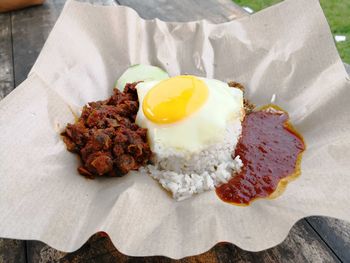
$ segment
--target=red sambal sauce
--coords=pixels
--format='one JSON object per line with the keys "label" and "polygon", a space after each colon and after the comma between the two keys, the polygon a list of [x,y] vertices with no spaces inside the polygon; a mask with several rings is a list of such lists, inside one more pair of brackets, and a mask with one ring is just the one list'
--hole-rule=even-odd
{"label": "red sambal sauce", "polygon": [[300,168],[301,154],[305,149],[305,144],[302,137],[296,131],[290,123],[288,114],[284,111],[274,105],[269,105],[258,111],[255,111],[246,116],[242,124],[242,135],[236,147],[235,156],[239,155],[243,163],[242,170],[227,183],[219,186],[216,190],[217,194],[223,201],[239,205],[249,205],[250,202],[258,198],[266,198],[276,194],[275,190],[285,187],[289,179],[296,177],[300,174]]}

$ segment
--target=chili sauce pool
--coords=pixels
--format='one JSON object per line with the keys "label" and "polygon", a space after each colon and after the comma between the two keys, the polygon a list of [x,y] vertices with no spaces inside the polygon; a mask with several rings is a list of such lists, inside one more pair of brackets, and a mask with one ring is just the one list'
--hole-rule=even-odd
{"label": "chili sauce pool", "polygon": [[216,192],[220,199],[227,202],[239,205],[249,205],[249,203],[258,198],[273,198],[279,195],[285,188],[288,182],[300,175],[300,166],[302,153],[305,149],[305,144],[303,138],[296,131],[289,121],[289,117],[287,113],[274,105],[268,105],[260,110],[253,112],[246,116],[242,124],[242,135],[236,147],[235,156],[239,155],[244,165],[240,173],[236,175],[225,184],[223,184],[216,188]]}

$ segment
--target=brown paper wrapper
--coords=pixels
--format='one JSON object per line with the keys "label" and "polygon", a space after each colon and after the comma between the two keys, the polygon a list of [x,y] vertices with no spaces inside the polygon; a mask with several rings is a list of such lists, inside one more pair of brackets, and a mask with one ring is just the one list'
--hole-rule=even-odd
{"label": "brown paper wrapper", "polygon": [[[145,21],[128,7],[97,7],[72,1],[68,1],[27,80],[0,102],[0,237],[40,240],[60,250],[75,251],[96,231],[106,231],[118,249],[125,254],[137,256],[162,255],[179,258],[204,252],[220,241],[230,242],[246,250],[259,251],[279,244],[287,235],[293,224],[301,218],[312,215],[325,215],[350,221],[350,159],[350,87],[349,78],[337,53],[330,30],[317,0],[287,0],[280,4],[253,15],[215,26],[204,20],[186,23],[166,23],[157,19]],[[259,105],[268,103],[272,95],[276,93],[276,103],[289,112],[292,122],[305,138],[307,150],[303,156],[301,177],[289,184],[283,195],[273,200],[258,200],[248,207],[234,206],[220,201],[214,192],[207,192],[177,203],[148,175],[133,172],[122,178],[87,180],[77,174],[78,158],[66,150],[59,133],[67,123],[75,121],[72,111],[76,113],[87,102],[107,98],[112,92],[114,82],[126,68],[135,63],[151,64],[163,68],[171,75],[190,74],[223,80],[235,80],[246,85],[248,99]]]}

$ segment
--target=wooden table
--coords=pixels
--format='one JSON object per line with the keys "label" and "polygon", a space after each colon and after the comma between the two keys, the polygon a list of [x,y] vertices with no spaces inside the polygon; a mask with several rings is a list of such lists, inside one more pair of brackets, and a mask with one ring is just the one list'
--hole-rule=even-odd
{"label": "wooden table", "polygon": [[[350,224],[339,220],[322,217],[310,217],[299,221],[292,229],[286,240],[280,245],[271,249],[256,253],[246,252],[231,244],[219,244],[204,254],[184,259],[180,262],[314,262],[350,262]],[[0,99],[4,97],[24,80],[35,61],[42,47],[64,4],[65,0],[47,0],[47,2],[42,6],[4,14],[0,14]],[[96,234],[76,252],[67,254],[56,250],[38,241],[28,241],[0,239],[0,262],[130,262],[173,262],[173,260],[163,257],[134,258],[126,256],[117,251],[107,236]],[[230,0],[189,0],[185,1],[169,0],[91,0],[95,3],[127,5],[133,8],[144,18],[158,18],[169,21],[188,21],[205,18],[215,23],[225,22],[247,14]]]}

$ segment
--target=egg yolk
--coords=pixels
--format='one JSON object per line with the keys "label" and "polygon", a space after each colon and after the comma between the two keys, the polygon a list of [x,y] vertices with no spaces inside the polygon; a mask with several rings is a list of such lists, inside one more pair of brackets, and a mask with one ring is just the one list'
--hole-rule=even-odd
{"label": "egg yolk", "polygon": [[167,79],[160,82],[151,89],[149,91],[146,95],[143,101],[142,108],[145,115],[148,119],[155,123],[163,124],[167,124],[179,121],[189,116],[198,110],[202,106],[203,106],[207,99],[209,94],[208,88],[203,81],[193,76],[188,75],[184,76],[178,76]]}

